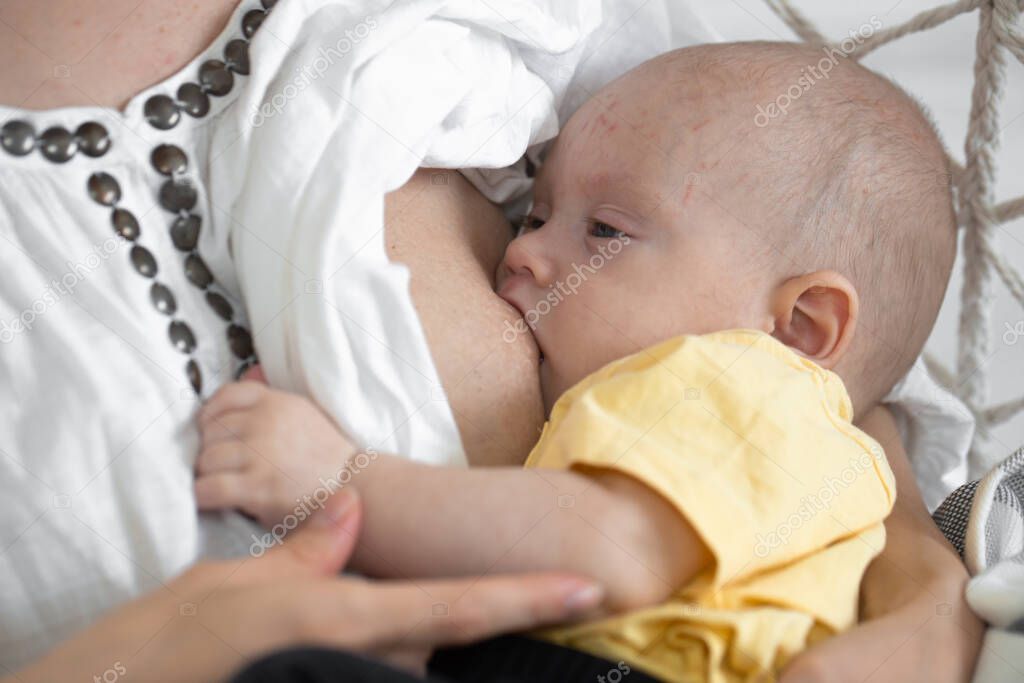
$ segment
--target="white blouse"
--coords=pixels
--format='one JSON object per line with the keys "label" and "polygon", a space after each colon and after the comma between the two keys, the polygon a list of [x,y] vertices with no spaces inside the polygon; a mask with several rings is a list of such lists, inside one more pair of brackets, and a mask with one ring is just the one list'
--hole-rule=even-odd
{"label": "white blouse", "polygon": [[[121,112],[93,106],[34,111],[0,106],[0,498],[0,664],[11,669],[33,659],[119,603],[159,587],[201,557],[250,553],[262,530],[238,514],[197,515],[193,495],[193,464],[198,442],[193,416],[200,403],[254,359],[251,339],[273,384],[312,394],[359,442],[435,463],[465,463],[458,432],[409,296],[407,270],[388,263],[382,234],[384,193],[401,186],[419,166],[504,168],[521,158],[528,145],[550,138],[587,92],[672,44],[660,1],[636,15],[609,2],[603,18],[600,0],[505,0],[500,15],[476,0],[280,1],[245,0],[213,44],[178,74],[135,96]],[[470,173],[482,191],[495,200],[513,199],[530,186],[521,170]],[[565,96],[572,78],[587,89]]]}
{"label": "white blouse", "polygon": [[[0,106],[0,261],[5,272],[0,284],[0,488],[3,506],[0,530],[0,663],[10,668],[34,658],[117,603],[156,588],[204,555],[244,554],[257,528],[239,515],[196,515],[192,468],[198,442],[193,416],[200,403],[252,359],[249,325],[228,246],[229,207],[218,204],[208,189],[209,170],[222,150],[212,145],[217,128],[245,83],[245,41],[231,47],[236,63],[206,70],[206,79],[220,93],[228,81],[232,89],[222,96],[207,95],[195,84],[185,88],[194,116],[167,100],[185,83],[197,84],[200,64],[223,54],[229,40],[242,37],[241,16],[251,10],[250,27],[263,15],[259,2],[246,2],[210,50],[176,76],[134,97],[122,112],[91,106],[32,112]],[[146,117],[147,105],[171,104],[153,124]]]}
{"label": "white blouse", "polygon": [[480,0],[280,0],[244,0],[219,38],[180,73],[135,96],[121,112],[93,106],[30,112],[0,105],[0,498],[0,665],[14,669],[86,626],[111,607],[162,585],[201,557],[258,553],[263,531],[238,514],[197,515],[193,493],[197,406],[254,359],[253,345],[273,385],[312,395],[360,444],[434,463],[464,464],[458,432],[409,295],[407,269],[388,262],[383,239],[383,198],[422,166],[477,169],[465,173],[491,200],[515,202],[530,188],[518,162],[529,145],[533,157],[582,101],[615,76],[667,49],[712,39],[683,2],[652,0],[641,4],[594,0],[502,0],[500,13]]}

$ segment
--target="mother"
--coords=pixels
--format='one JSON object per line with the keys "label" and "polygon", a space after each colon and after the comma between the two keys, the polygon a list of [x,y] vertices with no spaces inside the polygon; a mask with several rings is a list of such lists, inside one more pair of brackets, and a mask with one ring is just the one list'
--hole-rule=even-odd
{"label": "mother", "polygon": [[[0,72],[0,234],[4,239],[4,279],[0,284],[2,413],[6,429],[0,445],[4,515],[1,523],[0,663],[19,680],[69,680],[82,675],[110,679],[128,672],[137,680],[217,680],[264,652],[309,641],[357,649],[408,662],[412,654],[442,644],[571,616],[572,597],[586,584],[570,577],[527,577],[483,582],[456,603],[467,584],[383,587],[330,576],[343,561],[355,523],[339,499],[281,548],[244,563],[213,560],[242,551],[253,527],[239,517],[196,519],[191,494],[195,395],[207,395],[252,360],[252,344],[241,306],[217,196],[205,183],[222,150],[212,149],[202,121],[229,108],[249,69],[245,40],[258,30],[264,12],[252,1],[228,24],[237,0],[211,0],[186,9],[175,3],[53,1],[44,6],[27,0],[6,3],[2,12],[0,56],[9,67]],[[498,343],[510,311],[491,291],[494,268],[510,235],[504,216],[457,173],[445,173],[446,184],[431,183],[431,172],[420,172],[386,201],[386,238],[390,256],[411,268],[413,299],[466,449],[477,465],[520,463],[542,421],[534,350],[527,335],[510,344]],[[887,526],[890,542],[868,574],[862,597],[866,624],[797,660],[789,675],[861,681],[877,669],[889,680],[961,680],[969,672],[977,642],[962,599],[963,570],[924,512],[890,421],[880,412],[863,423],[884,445],[900,480],[901,499]],[[196,83],[159,98],[161,83],[195,58],[224,52],[227,64],[205,61]],[[429,619],[430,604],[452,601],[451,621]],[[409,639],[409,626],[425,620],[425,633]],[[286,1],[276,11],[301,12],[302,3]],[[461,630],[460,614],[471,617],[477,628]],[[224,24],[239,37],[217,35]]]}

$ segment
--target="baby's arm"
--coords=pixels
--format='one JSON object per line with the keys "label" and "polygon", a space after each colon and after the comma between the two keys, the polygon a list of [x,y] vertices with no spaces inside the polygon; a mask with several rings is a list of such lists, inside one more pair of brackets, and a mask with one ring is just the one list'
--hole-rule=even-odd
{"label": "baby's arm", "polygon": [[709,563],[709,554],[686,519],[660,496],[629,476],[613,472],[581,472],[500,468],[457,469],[426,466],[383,455],[353,480],[364,501],[366,519],[354,566],[377,576],[441,576],[547,570],[573,571],[593,577],[606,586],[606,606],[613,612],[662,602]]}
{"label": "baby's arm", "polygon": [[[607,609],[617,611],[658,603],[710,563],[708,552],[684,517],[657,494],[628,476],[612,472],[579,472],[502,468],[469,470],[422,465],[391,456],[376,454],[355,458],[345,479],[361,493],[366,517],[353,567],[376,576],[451,576],[556,569],[590,575],[605,586]],[[264,463],[300,462],[325,456],[344,460],[356,453],[350,444],[315,406],[301,397],[273,390],[255,382],[241,382],[222,390],[207,405],[199,416],[204,445],[198,463],[197,498],[202,509],[238,508],[253,514],[275,497],[277,468]],[[313,494],[319,482],[315,478],[305,482],[307,495]],[[280,500],[273,506],[282,509],[290,501]],[[241,469],[228,464],[246,462]]]}

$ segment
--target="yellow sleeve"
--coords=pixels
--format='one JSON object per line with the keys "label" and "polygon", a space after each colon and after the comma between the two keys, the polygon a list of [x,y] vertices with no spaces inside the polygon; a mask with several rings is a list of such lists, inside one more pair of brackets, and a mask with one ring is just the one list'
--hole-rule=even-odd
{"label": "yellow sleeve", "polygon": [[800,357],[769,336],[755,331],[735,331],[710,335],[680,337],[614,363],[593,374],[561,397],[525,466],[545,468],[598,468],[618,471],[642,482],[674,505],[703,539],[717,562],[709,583],[715,588],[796,560],[881,522],[890,511],[895,497],[894,479],[879,444],[851,425],[852,407],[839,377]]}

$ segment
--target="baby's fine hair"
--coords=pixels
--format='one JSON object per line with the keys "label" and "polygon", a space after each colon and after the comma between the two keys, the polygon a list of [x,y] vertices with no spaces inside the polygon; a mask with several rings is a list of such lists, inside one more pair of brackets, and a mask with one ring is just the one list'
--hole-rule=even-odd
{"label": "baby's fine hair", "polygon": [[901,88],[833,48],[792,43],[749,42],[688,47],[688,68],[714,76],[701,81],[719,84],[720,94],[741,110],[739,125],[750,134],[745,141],[759,152],[745,156],[764,188],[765,247],[763,252],[783,277],[821,269],[834,269],[850,279],[860,295],[860,317],[850,351],[837,368],[851,390],[860,393],[865,406],[879,401],[904,374],[920,353],[939,313],[956,253],[956,220],[949,163],[936,129],[923,107]]}

